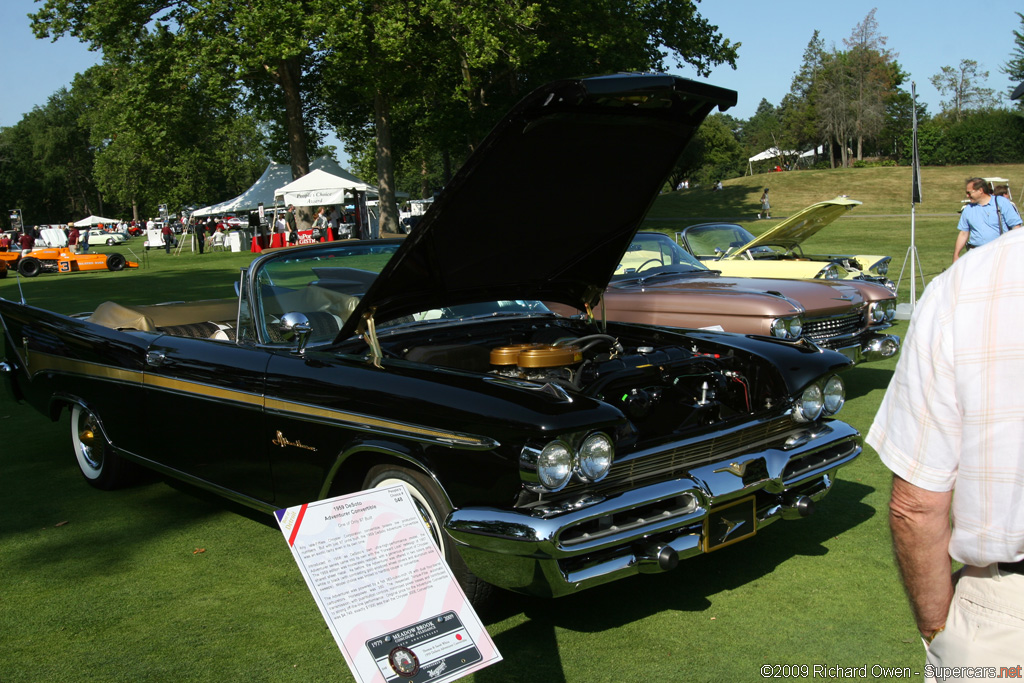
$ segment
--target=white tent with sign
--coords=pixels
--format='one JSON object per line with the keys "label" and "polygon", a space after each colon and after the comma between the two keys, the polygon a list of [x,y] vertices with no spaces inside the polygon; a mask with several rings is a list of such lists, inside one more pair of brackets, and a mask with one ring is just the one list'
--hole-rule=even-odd
{"label": "white tent with sign", "polygon": [[118,219],[108,218],[92,215],[87,217],[74,223],[74,226],[79,228],[102,224],[105,225],[115,225],[120,222]]}
{"label": "white tent with sign", "polygon": [[310,173],[279,188],[275,192],[275,198],[283,198],[283,205],[310,206],[320,206],[346,204],[346,193],[360,192],[377,194],[376,188],[360,181],[341,177],[320,169],[313,169]]}
{"label": "white tent with sign", "polygon": [[[198,209],[191,214],[196,217],[227,214],[243,214],[255,210],[261,202],[267,209],[275,204],[275,191],[283,185],[292,181],[291,165],[271,162],[257,181],[248,189],[240,195],[220,203]],[[376,189],[362,182],[343,169],[332,157],[320,157],[310,164],[312,170],[322,169],[335,176],[369,188],[370,194],[376,194]]]}

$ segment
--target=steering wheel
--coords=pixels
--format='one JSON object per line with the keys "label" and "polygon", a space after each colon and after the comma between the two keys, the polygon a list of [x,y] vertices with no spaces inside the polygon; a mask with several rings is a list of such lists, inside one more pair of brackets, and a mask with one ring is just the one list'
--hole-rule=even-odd
{"label": "steering wheel", "polygon": [[643,263],[638,267],[637,267],[635,272],[642,272],[645,267],[649,264],[656,263],[660,266],[665,265],[662,259],[657,258],[653,258],[648,260]]}

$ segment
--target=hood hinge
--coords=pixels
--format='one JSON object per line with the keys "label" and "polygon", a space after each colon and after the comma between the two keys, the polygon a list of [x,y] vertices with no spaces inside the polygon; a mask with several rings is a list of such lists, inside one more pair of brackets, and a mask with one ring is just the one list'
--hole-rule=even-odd
{"label": "hood hinge", "polygon": [[358,332],[362,334],[370,349],[370,361],[375,367],[382,368],[382,362],[383,354],[376,331],[373,316],[376,309],[372,308],[363,314],[363,318],[359,326]]}

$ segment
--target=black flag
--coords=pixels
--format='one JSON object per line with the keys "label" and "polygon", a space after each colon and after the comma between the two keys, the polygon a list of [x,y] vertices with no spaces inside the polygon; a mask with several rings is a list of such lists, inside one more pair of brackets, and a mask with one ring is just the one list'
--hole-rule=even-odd
{"label": "black flag", "polygon": [[922,199],[921,186],[920,164],[919,160],[917,130],[916,103],[916,87],[913,81],[911,85],[912,93],[913,108],[912,156],[912,204],[921,203]]}

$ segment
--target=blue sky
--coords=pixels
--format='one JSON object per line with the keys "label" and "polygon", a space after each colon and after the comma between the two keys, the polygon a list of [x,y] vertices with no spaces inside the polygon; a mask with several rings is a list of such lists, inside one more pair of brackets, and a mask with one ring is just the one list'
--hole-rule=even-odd
{"label": "blue sky", "polygon": [[[814,30],[818,28],[827,48],[839,47],[874,6],[880,34],[889,38],[887,47],[898,54],[898,62],[917,84],[918,100],[928,104],[930,113],[938,113],[940,97],[928,80],[943,66],[956,66],[962,58],[975,59],[990,73],[988,86],[1005,93],[1011,82],[999,71],[1014,50],[1013,31],[1023,28],[1014,11],[1024,11],[1024,3],[996,0],[980,12],[950,0],[911,0],[823,2],[815,0],[772,0],[764,3],[747,0],[703,0],[698,11],[732,40],[742,42],[737,70],[719,66],[705,81],[739,91],[739,104],[728,112],[739,118],[750,118],[762,98],[777,105],[785,94]],[[33,0],[1,0],[0,5],[0,60],[4,67],[0,95],[0,126],[14,125],[35,106],[44,104],[49,96],[62,86],[69,86],[76,73],[99,61],[99,56],[67,36],[55,43],[34,38],[26,15],[37,10]],[[678,75],[697,77],[692,70],[679,69]]]}

